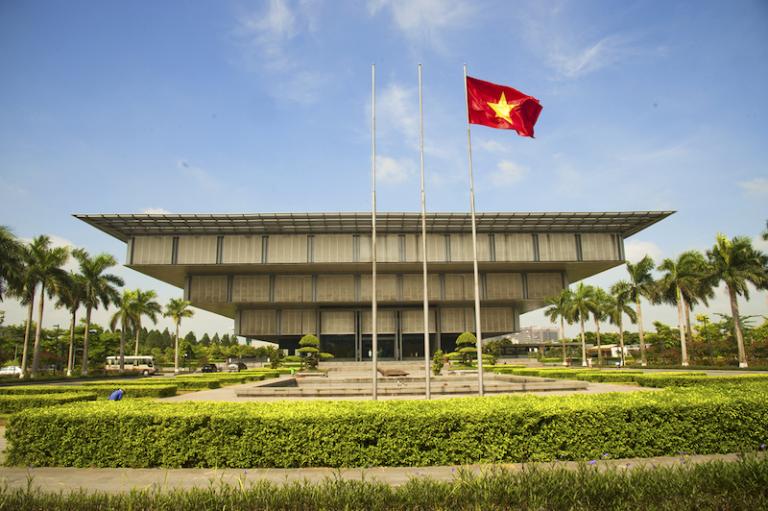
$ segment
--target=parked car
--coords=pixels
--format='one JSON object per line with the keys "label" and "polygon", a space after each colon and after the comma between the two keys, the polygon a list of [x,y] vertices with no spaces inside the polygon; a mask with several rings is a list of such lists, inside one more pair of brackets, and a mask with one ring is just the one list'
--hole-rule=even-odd
{"label": "parked car", "polygon": [[231,363],[227,366],[229,371],[234,372],[238,372],[242,370],[246,370],[247,368],[246,364],[242,362],[238,362],[234,363],[235,362]]}
{"label": "parked car", "polygon": [[214,364],[210,363],[208,364],[204,364],[200,370],[204,373],[213,373],[218,372],[218,367]]}
{"label": "parked car", "polygon": [[1,368],[0,369],[0,376],[19,375],[22,373],[21,367],[17,366],[6,366]]}

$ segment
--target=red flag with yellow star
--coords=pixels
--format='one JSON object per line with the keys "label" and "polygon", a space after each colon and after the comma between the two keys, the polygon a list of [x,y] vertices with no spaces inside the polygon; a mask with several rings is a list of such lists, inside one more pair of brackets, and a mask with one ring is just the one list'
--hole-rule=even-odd
{"label": "red flag with yellow star", "polygon": [[468,123],[477,124],[500,129],[515,129],[520,136],[534,137],[534,126],[542,109],[538,99],[523,93],[513,88],[484,81],[467,76]]}

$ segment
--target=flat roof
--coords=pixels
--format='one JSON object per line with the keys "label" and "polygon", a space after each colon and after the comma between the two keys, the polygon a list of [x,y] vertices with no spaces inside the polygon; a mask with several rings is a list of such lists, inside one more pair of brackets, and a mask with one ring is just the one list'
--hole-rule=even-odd
{"label": "flat roof", "polygon": [[[77,218],[126,243],[132,236],[163,235],[194,235],[324,233],[371,233],[371,213],[351,212],[331,213],[266,213],[244,214],[74,214]],[[485,212],[476,214],[477,231],[485,233],[530,232],[607,232],[620,234],[625,238],[642,230],[671,215],[675,211],[631,211],[627,212]],[[377,233],[421,233],[421,214],[417,212],[379,212],[377,216]],[[462,212],[444,213],[436,212],[426,214],[426,226],[428,233],[471,232],[471,218],[469,213]]]}

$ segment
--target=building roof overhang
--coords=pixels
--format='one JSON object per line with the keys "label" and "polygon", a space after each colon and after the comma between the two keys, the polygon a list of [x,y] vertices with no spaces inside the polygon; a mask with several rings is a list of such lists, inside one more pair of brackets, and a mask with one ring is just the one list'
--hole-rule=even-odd
{"label": "building roof overhang", "polygon": [[[178,235],[275,234],[354,233],[362,234],[371,232],[371,213],[267,213],[245,214],[74,214],[77,218],[124,242],[135,236]],[[485,233],[533,232],[606,232],[619,234],[626,238],[671,215],[675,211],[630,211],[626,212],[486,212],[476,214],[477,231]],[[379,212],[376,218],[376,230],[381,233],[421,233],[421,214],[413,212]],[[469,213],[436,213],[426,214],[426,229],[432,233],[471,232],[471,218]]]}

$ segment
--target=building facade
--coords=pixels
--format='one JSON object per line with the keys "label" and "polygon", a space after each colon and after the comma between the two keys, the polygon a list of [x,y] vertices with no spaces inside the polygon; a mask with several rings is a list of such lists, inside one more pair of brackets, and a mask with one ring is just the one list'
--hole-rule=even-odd
{"label": "building facade", "polygon": [[[371,215],[363,213],[306,213],[302,214],[134,215],[74,215],[127,244],[126,266],[180,288],[195,307],[233,318],[237,335],[275,342],[293,354],[303,333],[318,334],[323,349],[340,359],[367,360],[371,355]],[[544,300],[572,283],[624,263],[624,239],[667,216],[672,212],[626,212],[618,213],[482,213],[477,215],[477,244],[480,276],[481,324],[484,338],[520,331],[520,314],[543,306]],[[423,338],[421,222],[419,213],[381,213],[377,215],[377,262],[378,342],[380,359],[423,358]],[[427,215],[428,288],[431,348],[452,351],[459,332],[474,331],[474,292],[471,225],[468,213],[434,213]]]}

